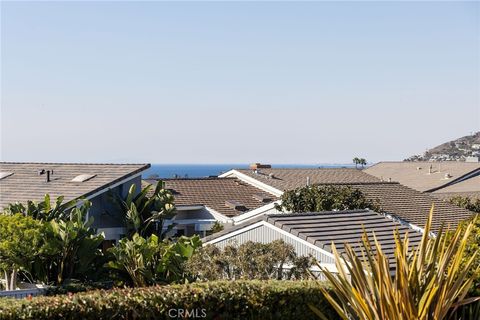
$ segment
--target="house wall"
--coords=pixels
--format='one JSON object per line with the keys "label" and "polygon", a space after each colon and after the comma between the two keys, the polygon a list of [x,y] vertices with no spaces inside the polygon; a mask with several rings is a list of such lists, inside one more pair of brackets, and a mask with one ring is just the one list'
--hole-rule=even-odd
{"label": "house wall", "polygon": [[118,207],[114,202],[114,199],[125,198],[132,184],[135,184],[137,193],[141,191],[141,177],[137,176],[114,188],[108,190],[89,200],[92,202],[92,206],[89,211],[89,217],[93,217],[94,219],[93,227],[99,229],[99,232],[104,232],[107,240],[118,240],[124,232],[124,219],[122,214]]}
{"label": "house wall", "polygon": [[250,241],[264,243],[269,243],[276,240],[283,240],[293,246],[298,256],[306,256],[311,254],[314,257],[321,263],[331,264],[335,262],[334,258],[315,249],[287,235],[266,226],[262,225],[257,227],[235,235],[223,240],[214,243],[214,245],[222,249],[229,244],[235,244],[240,245],[246,242]]}

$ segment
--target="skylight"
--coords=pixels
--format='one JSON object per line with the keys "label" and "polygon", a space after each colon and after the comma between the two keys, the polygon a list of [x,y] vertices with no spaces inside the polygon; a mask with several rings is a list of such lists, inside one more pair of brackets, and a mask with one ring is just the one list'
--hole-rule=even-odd
{"label": "skylight", "polygon": [[93,174],[82,174],[77,176],[70,181],[75,182],[84,182],[89,180],[95,177],[97,175]]}
{"label": "skylight", "polygon": [[0,180],[1,180],[10,176],[14,174],[13,172],[0,172]]}

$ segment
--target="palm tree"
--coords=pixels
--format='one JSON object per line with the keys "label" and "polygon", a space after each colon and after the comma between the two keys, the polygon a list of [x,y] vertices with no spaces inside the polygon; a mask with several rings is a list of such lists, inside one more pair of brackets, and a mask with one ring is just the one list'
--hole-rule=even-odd
{"label": "palm tree", "polygon": [[367,162],[366,159],[362,158],[359,159],[359,163],[362,167],[362,170],[366,164],[367,166]]}
{"label": "palm tree", "polygon": [[354,157],[356,158],[352,158],[354,159],[352,160],[355,165],[355,166],[357,170],[359,163],[360,165],[360,159],[358,157]]}

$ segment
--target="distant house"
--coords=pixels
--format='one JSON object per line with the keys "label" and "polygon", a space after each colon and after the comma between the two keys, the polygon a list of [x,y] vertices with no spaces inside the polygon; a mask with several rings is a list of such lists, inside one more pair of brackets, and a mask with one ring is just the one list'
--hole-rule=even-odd
{"label": "distant house", "polygon": [[107,240],[117,240],[125,233],[123,217],[119,215],[118,209],[111,200],[116,196],[125,197],[131,185],[135,184],[140,191],[142,172],[149,168],[150,164],[82,164],[60,163],[22,163],[0,162],[0,209],[14,202],[26,203],[29,199],[36,202],[44,200],[44,194],[49,194],[52,200],[60,196],[65,196],[64,201],[83,198],[92,202],[92,206],[87,214],[94,219],[94,226],[100,232],[104,232]]}
{"label": "distant house", "polygon": [[[440,161],[438,162],[380,162],[364,170],[367,173],[381,179],[395,181],[421,192],[430,193],[441,198],[447,198],[447,195],[452,195],[452,190],[456,190],[457,195],[471,195],[480,196],[480,185],[476,184],[477,179],[470,180],[480,175],[480,162]],[[462,185],[456,188],[456,184]]]}
{"label": "distant house", "polygon": [[224,173],[220,177],[234,177],[272,194],[280,198],[284,191],[315,184],[322,185],[350,186],[363,192],[368,199],[379,202],[383,214],[390,216],[415,229],[422,229],[426,221],[431,207],[435,205],[433,229],[437,230],[443,224],[454,226],[460,222],[471,217],[472,212],[447,203],[429,194],[420,192],[393,181],[384,181],[361,170],[341,168],[319,169],[266,168],[257,170],[237,169]]}
{"label": "distant house", "polygon": [[401,237],[408,233],[411,247],[415,247],[421,242],[422,233],[410,229],[406,226],[369,210],[353,210],[351,211],[341,211],[313,213],[279,214],[273,214],[265,215],[204,238],[204,244],[211,244],[223,249],[228,244],[240,245],[248,241],[267,243],[277,240],[283,240],[293,246],[298,256],[306,256],[310,255],[316,258],[320,265],[332,271],[336,270],[331,244],[334,243],[339,253],[344,253],[345,243],[349,244],[361,255],[361,239],[365,231],[369,235],[373,244],[373,233],[381,245],[384,252],[389,258],[390,267],[393,272],[395,266],[394,253],[395,246],[394,233],[397,229]]}
{"label": "distant house", "polygon": [[[175,198],[175,202],[177,214],[173,220],[167,222],[166,226],[175,222],[174,232],[178,235],[186,235],[197,234],[204,235],[212,228],[213,224],[217,221],[224,224],[236,224],[247,220],[260,214],[271,213],[276,213],[275,204],[278,200],[278,197],[266,191],[251,185],[239,179],[233,178],[194,178],[166,179],[162,180],[165,188],[171,191]],[[157,184],[158,180],[144,180],[145,184]]]}

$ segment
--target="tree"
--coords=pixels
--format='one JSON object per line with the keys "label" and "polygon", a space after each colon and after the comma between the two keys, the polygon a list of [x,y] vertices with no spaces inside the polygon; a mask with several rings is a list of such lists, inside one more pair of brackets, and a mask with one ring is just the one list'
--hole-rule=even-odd
{"label": "tree", "polygon": [[358,166],[360,163],[360,158],[356,157],[354,158],[352,159],[354,160],[352,160],[355,165],[355,168],[358,168]]}
{"label": "tree", "polygon": [[[394,251],[395,261],[395,273],[392,278],[389,260],[375,236],[371,239],[364,235],[360,252],[347,244],[344,255],[340,254],[332,244],[332,250],[334,254],[338,273],[334,273],[320,266],[322,271],[332,286],[333,291],[321,289],[323,294],[343,319],[384,319],[388,320],[405,319],[446,319],[456,307],[473,302],[480,298],[465,298],[474,280],[470,273],[480,268],[474,261],[480,251],[476,250],[466,262],[462,263],[468,239],[473,229],[472,221],[463,229],[458,227],[448,242],[444,232],[440,230],[434,238],[430,236],[433,213],[433,207],[426,224],[421,242],[415,249],[409,245],[408,233],[402,240],[398,233],[394,233],[395,247]],[[314,306],[309,306],[321,319],[328,319]]]}
{"label": "tree", "polygon": [[381,211],[378,201],[369,200],[360,190],[352,188],[348,186],[320,185],[314,185],[295,189],[284,192],[281,197],[281,204],[276,206],[278,210],[290,212],[315,212],[337,210],[370,209],[376,211]]}
{"label": "tree", "polygon": [[6,290],[16,290],[17,275],[20,270],[28,272],[36,256],[38,255],[43,242],[44,228],[42,223],[30,217],[26,217],[19,213],[11,215],[6,215],[0,214],[0,268],[4,273],[5,276]]}
{"label": "tree", "polygon": [[155,234],[161,238],[175,225],[170,225],[168,231],[163,231],[164,221],[168,219],[172,219],[176,213],[174,203],[174,198],[170,191],[163,189],[163,184],[160,180],[151,194],[150,193],[152,186],[149,185],[142,189],[140,193],[136,196],[136,187],[133,183],[130,188],[127,197],[123,200],[118,201],[121,209],[124,213],[127,232],[127,236],[130,237],[137,233],[141,236],[146,237]]}
{"label": "tree", "polygon": [[310,276],[308,271],[313,262],[312,257],[297,257],[295,250],[292,245],[286,243],[282,240],[277,240],[266,244],[250,241],[238,246],[234,245],[228,245],[222,250],[213,245],[208,245],[201,248],[187,263],[187,270],[198,279],[204,281],[220,280],[225,279],[231,280],[242,279],[304,279]]}
{"label": "tree", "polygon": [[362,170],[366,164],[367,166],[367,162],[366,159],[362,158],[359,159],[359,163],[362,167]]}

